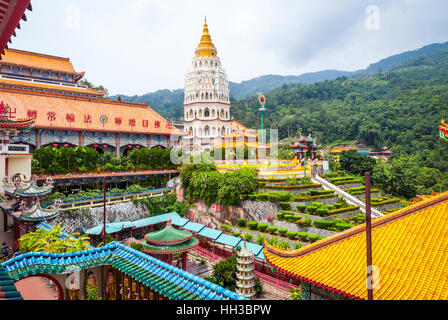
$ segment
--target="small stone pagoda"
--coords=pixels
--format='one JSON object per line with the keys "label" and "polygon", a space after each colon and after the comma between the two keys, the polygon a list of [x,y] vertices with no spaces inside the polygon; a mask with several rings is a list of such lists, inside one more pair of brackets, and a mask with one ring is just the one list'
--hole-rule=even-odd
{"label": "small stone pagoda", "polygon": [[14,220],[14,240],[15,242],[35,224],[43,221],[47,221],[58,216],[60,212],[60,201],[55,202],[52,206],[43,207],[40,202],[42,198],[48,195],[53,190],[53,181],[49,179],[41,186],[37,186],[36,177],[32,176],[30,180],[27,181],[24,175],[19,174],[14,177],[11,183],[7,177],[4,177],[3,184],[4,195],[0,195],[0,207],[3,211],[6,219],[6,215],[11,216]]}
{"label": "small stone pagoda", "polygon": [[145,235],[144,239],[140,243],[142,244],[144,252],[170,264],[173,264],[173,255],[181,253],[182,255],[182,269],[186,271],[187,269],[187,252],[198,246],[199,240],[193,236],[192,232],[185,230],[179,230],[172,226],[171,219],[169,219],[165,228],[159,231],[153,232]]}
{"label": "small stone pagoda", "polygon": [[255,288],[254,258],[254,254],[249,251],[246,246],[246,242],[244,240],[244,246],[241,250],[237,252],[237,274],[236,289],[236,293],[250,299],[254,297],[256,293]]}

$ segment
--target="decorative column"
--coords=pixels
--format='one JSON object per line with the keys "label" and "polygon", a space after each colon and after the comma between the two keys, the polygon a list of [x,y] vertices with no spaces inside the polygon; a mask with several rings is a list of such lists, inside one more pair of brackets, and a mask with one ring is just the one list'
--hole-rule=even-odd
{"label": "decorative column", "polygon": [[147,137],[147,148],[150,149],[151,147],[151,135],[149,134],[145,137]]}
{"label": "decorative column", "polygon": [[36,148],[40,148],[41,146],[41,134],[39,133],[39,129],[37,129],[35,130],[36,138]]}
{"label": "decorative column", "polygon": [[80,147],[84,146],[84,138],[82,133],[80,130],[79,135],[79,146],[82,146]]}
{"label": "decorative column", "polygon": [[187,271],[187,252],[183,252],[182,255],[182,269],[185,271]]}
{"label": "decorative column", "polygon": [[116,157],[119,158],[120,156],[120,137],[119,133],[114,134],[116,135]]}

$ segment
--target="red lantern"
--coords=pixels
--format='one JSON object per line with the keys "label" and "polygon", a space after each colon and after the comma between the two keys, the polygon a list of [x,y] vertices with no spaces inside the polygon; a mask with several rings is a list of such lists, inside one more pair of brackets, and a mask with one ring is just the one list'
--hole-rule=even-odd
{"label": "red lantern", "polygon": [[103,148],[107,148],[107,144],[106,146],[104,143]]}
{"label": "red lantern", "polygon": [[128,149],[132,149],[132,146],[130,145],[128,145]]}
{"label": "red lantern", "polygon": [[95,144],[93,146],[95,149],[99,147],[97,146],[99,145]]}
{"label": "red lantern", "polygon": [[140,149],[140,146],[136,146],[137,149]]}
{"label": "red lantern", "polygon": [[64,147],[68,147],[70,145],[68,144],[64,144]]}
{"label": "red lantern", "polygon": [[59,146],[56,144],[51,145],[54,147],[55,147]]}

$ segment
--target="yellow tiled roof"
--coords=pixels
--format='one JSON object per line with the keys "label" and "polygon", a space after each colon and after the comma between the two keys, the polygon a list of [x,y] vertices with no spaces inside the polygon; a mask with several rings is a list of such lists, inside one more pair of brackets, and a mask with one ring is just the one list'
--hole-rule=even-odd
{"label": "yellow tiled roof", "polygon": [[[379,288],[374,290],[374,300],[448,300],[448,192],[423,201],[385,217],[372,221],[372,246],[373,264],[379,268],[380,276]],[[362,299],[367,299],[366,278],[366,244],[365,225],[361,225],[293,252],[286,252],[266,244],[264,254],[268,261],[281,270],[304,280],[334,291],[338,291]]]}
{"label": "yellow tiled roof", "polygon": [[64,58],[37,53],[14,49],[7,49],[2,57],[2,62],[7,63],[27,66],[40,69],[45,69],[64,72],[71,73],[76,73],[72,64],[68,58]]}

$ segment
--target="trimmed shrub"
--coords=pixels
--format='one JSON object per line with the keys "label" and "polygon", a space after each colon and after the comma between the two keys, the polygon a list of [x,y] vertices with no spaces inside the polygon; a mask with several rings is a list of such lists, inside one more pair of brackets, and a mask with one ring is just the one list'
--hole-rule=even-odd
{"label": "trimmed shrub", "polygon": [[292,223],[298,222],[297,221],[302,219],[302,217],[297,215],[290,215],[289,219],[287,220]]}
{"label": "trimmed shrub", "polygon": [[285,213],[283,212],[277,212],[276,215],[279,221],[280,220],[284,220]]}
{"label": "trimmed shrub", "polygon": [[289,221],[289,220],[291,216],[291,214],[286,214],[285,213],[284,218],[285,221]]}
{"label": "trimmed shrub", "polygon": [[349,229],[353,227],[350,224],[346,223],[336,223],[334,227],[339,231],[344,231]]}
{"label": "trimmed shrub", "polygon": [[268,224],[264,223],[261,223],[257,225],[258,230],[259,230],[263,232],[265,232],[268,227]]}
{"label": "trimmed shrub", "polygon": [[335,222],[334,221],[322,220],[315,220],[314,222],[314,226],[318,228],[324,229],[328,229],[334,226],[335,224]]}
{"label": "trimmed shrub", "polygon": [[327,205],[326,207],[328,211],[334,210],[335,208],[335,206],[333,205]]}
{"label": "trimmed shrub", "polygon": [[237,218],[237,225],[240,227],[245,227],[246,225],[245,220],[243,218],[239,218],[238,220]]}
{"label": "trimmed shrub", "polygon": [[258,197],[258,195],[256,194],[250,194],[249,196],[248,194],[248,199],[252,201],[256,201]]}
{"label": "trimmed shrub", "polygon": [[313,202],[312,205],[312,207],[315,207],[319,208],[323,206],[325,204],[318,202]]}
{"label": "trimmed shrub", "polygon": [[230,232],[231,230],[231,226],[224,224],[222,224],[221,227],[222,230],[225,231]]}
{"label": "trimmed shrub", "polygon": [[314,214],[316,212],[317,208],[318,207],[309,206],[308,208],[307,206],[306,212],[311,213],[309,214]]}
{"label": "trimmed shrub", "polygon": [[310,234],[309,236],[308,234],[308,239],[312,242],[316,242],[319,238],[319,236],[318,235]]}
{"label": "trimmed shrub", "polygon": [[290,202],[279,202],[280,208],[283,210],[291,210],[291,207]]}
{"label": "trimmed shrub", "polygon": [[306,205],[297,205],[297,207],[296,207],[299,212],[304,213],[306,211],[307,207]]}
{"label": "trimmed shrub", "polygon": [[273,202],[278,202],[279,200],[277,194],[273,193],[268,193],[267,195],[268,201]]}
{"label": "trimmed shrub", "polygon": [[247,227],[248,226],[250,230],[256,230],[258,225],[258,222],[254,221],[250,221],[247,223]]}
{"label": "trimmed shrub", "polygon": [[273,226],[269,226],[267,229],[269,233],[274,234],[275,234],[276,230],[277,232],[277,227]]}
{"label": "trimmed shrub", "polygon": [[231,234],[235,237],[238,237],[242,234],[239,232],[234,232]]}
{"label": "trimmed shrub", "polygon": [[289,231],[285,228],[280,228],[279,227],[278,232],[280,235],[284,235]]}
{"label": "trimmed shrub", "polygon": [[336,203],[333,205],[336,209],[340,209],[343,205],[342,203]]}
{"label": "trimmed shrub", "polygon": [[316,211],[317,215],[322,216],[327,216],[328,214],[328,209],[324,208],[318,208]]}
{"label": "trimmed shrub", "polygon": [[287,234],[286,234],[288,238],[292,240],[296,238],[297,234],[297,232],[295,231],[288,231]]}
{"label": "trimmed shrub", "polygon": [[359,210],[360,207],[358,206],[349,206],[347,207],[333,210],[328,212],[329,215],[341,214],[342,213],[354,211]]}
{"label": "trimmed shrub", "polygon": [[310,227],[312,223],[312,219],[309,217],[307,215],[303,221],[302,226],[305,227]]}
{"label": "trimmed shrub", "polygon": [[269,200],[268,198],[268,194],[264,193],[260,194],[257,195],[257,200],[263,202],[265,202]]}
{"label": "trimmed shrub", "polygon": [[307,240],[308,236],[309,235],[305,232],[300,232],[296,235],[300,238],[299,239],[303,241]]}

